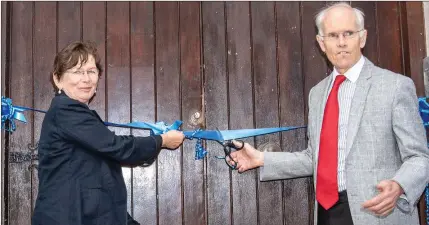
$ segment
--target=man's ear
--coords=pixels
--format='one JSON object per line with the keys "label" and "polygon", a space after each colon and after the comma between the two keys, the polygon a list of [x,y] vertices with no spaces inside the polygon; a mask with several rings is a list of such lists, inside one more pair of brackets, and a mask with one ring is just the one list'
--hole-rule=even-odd
{"label": "man's ear", "polygon": [[323,37],[319,36],[321,35],[316,35],[316,39],[322,51],[325,53],[326,51],[325,45],[323,41]]}
{"label": "man's ear", "polygon": [[364,48],[364,47],[366,44],[367,35],[367,31],[366,29],[362,31],[363,33],[361,37],[360,38],[360,48]]}

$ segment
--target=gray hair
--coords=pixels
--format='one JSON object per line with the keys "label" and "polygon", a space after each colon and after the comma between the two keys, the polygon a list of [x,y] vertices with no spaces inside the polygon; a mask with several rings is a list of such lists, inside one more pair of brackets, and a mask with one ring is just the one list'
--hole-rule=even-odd
{"label": "gray hair", "polygon": [[[315,18],[315,22],[318,29],[318,34],[321,36],[323,36],[323,32],[322,23],[324,19],[326,12],[333,8],[341,6],[342,7],[346,7],[352,9],[353,9],[354,12],[356,17],[356,22],[359,30],[365,29],[364,28],[364,13],[360,10],[356,8],[351,7],[348,3],[344,2],[339,2],[328,6],[324,8],[319,11]],[[361,36],[361,32],[359,32],[360,37]]]}

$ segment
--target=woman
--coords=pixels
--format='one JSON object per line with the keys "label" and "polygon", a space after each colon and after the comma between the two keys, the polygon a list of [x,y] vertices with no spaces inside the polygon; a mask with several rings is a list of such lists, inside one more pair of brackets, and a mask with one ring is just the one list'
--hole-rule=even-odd
{"label": "woman", "polygon": [[39,189],[32,221],[32,225],[125,225],[131,222],[127,213],[127,199],[126,188],[122,174],[121,165],[136,165],[153,161],[162,148],[175,149],[181,145],[184,139],[183,133],[178,131],[170,131],[164,134],[146,137],[122,136],[116,135],[105,126],[96,112],[89,109],[88,104],[94,96],[102,70],[99,57],[95,46],[89,42],[74,42],[63,49],[55,56],[53,75],[54,87],[57,93],[53,99],[43,121],[38,151],[39,161],[38,171],[39,181]]}

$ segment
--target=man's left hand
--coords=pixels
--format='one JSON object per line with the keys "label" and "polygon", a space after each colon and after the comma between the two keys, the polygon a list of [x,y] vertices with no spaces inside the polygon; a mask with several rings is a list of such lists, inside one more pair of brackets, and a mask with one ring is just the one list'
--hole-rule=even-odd
{"label": "man's left hand", "polygon": [[400,195],[404,193],[402,187],[396,182],[392,180],[383,180],[376,186],[380,193],[372,199],[365,201],[361,206],[379,216],[385,216],[389,214],[393,210]]}

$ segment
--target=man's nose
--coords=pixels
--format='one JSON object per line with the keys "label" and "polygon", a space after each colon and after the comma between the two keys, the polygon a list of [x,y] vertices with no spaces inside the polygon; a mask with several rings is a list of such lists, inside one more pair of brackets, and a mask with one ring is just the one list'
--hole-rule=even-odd
{"label": "man's nose", "polygon": [[344,47],[346,45],[346,41],[344,36],[345,35],[341,34],[338,36],[338,40],[337,43],[339,47]]}

